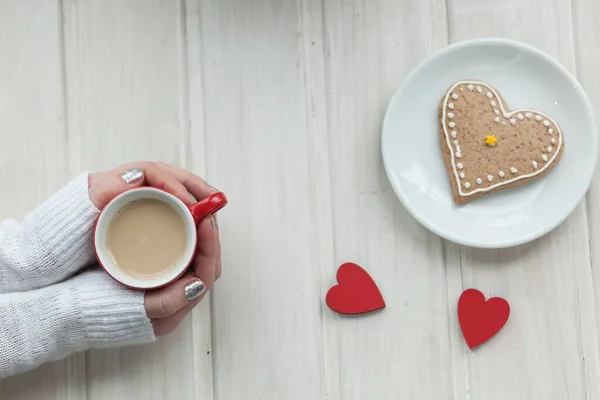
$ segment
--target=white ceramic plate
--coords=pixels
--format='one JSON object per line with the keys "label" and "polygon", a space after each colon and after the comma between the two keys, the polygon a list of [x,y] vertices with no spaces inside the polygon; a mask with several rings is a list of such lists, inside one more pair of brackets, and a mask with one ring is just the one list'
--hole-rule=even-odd
{"label": "white ceramic plate", "polygon": [[[574,210],[588,189],[595,169],[598,150],[597,127],[590,103],[577,81],[557,62],[542,52],[525,44],[501,39],[478,39],[449,46],[414,69],[393,96],[385,117],[382,134],[382,154],[387,175],[396,194],[407,210],[429,230],[448,240],[471,247],[500,248],[522,244],[538,238],[555,228]],[[507,102],[510,109],[528,108],[541,111],[553,117],[562,129],[565,142],[564,154],[558,165],[543,178],[520,187],[501,190],[460,206],[455,205],[441,153],[438,132],[438,108],[440,100],[450,86],[457,81],[470,79],[481,80],[495,87]]]}

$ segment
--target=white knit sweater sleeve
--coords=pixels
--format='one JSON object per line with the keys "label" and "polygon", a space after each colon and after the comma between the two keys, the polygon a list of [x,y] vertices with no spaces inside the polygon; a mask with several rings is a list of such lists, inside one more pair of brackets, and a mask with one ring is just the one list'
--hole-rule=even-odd
{"label": "white knit sweater sleeve", "polygon": [[27,292],[0,294],[0,379],[34,368],[46,362],[61,359],[74,352],[94,347],[111,347],[155,341],[151,323],[145,314],[143,293],[123,288],[102,271],[94,270],[85,272],[64,282]]}
{"label": "white knit sweater sleeve", "polygon": [[88,193],[88,175],[84,174],[74,180],[31,213],[20,223],[14,220],[0,221],[0,378],[33,368],[47,361],[63,358],[72,352],[92,347],[117,346],[151,341],[155,340],[151,323],[145,313],[143,292],[132,291],[115,282],[101,270],[91,271],[72,277],[93,260],[92,232],[95,219],[99,212],[90,200]]}
{"label": "white knit sweater sleeve", "polygon": [[10,219],[0,222],[0,293],[28,290],[43,287],[60,281],[72,275],[94,259],[92,239],[94,222],[99,212],[89,198],[88,189],[88,174],[82,174],[48,199],[20,222]]}

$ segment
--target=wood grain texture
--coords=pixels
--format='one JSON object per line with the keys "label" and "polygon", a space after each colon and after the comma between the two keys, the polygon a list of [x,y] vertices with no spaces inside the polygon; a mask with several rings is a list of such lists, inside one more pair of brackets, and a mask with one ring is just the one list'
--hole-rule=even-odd
{"label": "wood grain texture", "polygon": [[[325,37],[330,148],[329,156],[332,181],[332,206],[334,218],[334,245],[337,264],[349,260],[359,263],[369,271],[377,282],[389,306],[379,314],[358,318],[343,318],[328,312],[324,317],[337,325],[339,341],[340,399],[383,398],[448,399],[453,391],[452,360],[448,321],[454,316],[447,305],[447,286],[442,241],[416,223],[401,206],[391,190],[381,162],[380,139],[381,122],[391,95],[413,66],[446,44],[445,10],[443,1],[404,2],[388,1],[325,1]],[[329,282],[334,283],[333,270]]]}
{"label": "wood grain texture", "polygon": [[314,228],[313,252],[318,252],[320,277],[319,282],[318,295],[321,300],[322,338],[322,347],[318,349],[321,355],[322,371],[322,391],[318,398],[341,399],[339,343],[339,326],[325,302],[324,297],[331,285],[337,266],[335,251],[335,229],[333,217],[332,186],[335,180],[331,173],[330,121],[329,117],[328,94],[330,90],[326,60],[328,53],[328,43],[326,36],[324,2],[316,0],[301,1],[298,10],[298,20],[300,55],[300,66],[303,71],[302,80],[305,89],[304,106],[306,122],[306,135],[310,151],[306,159],[310,179],[312,183],[311,194],[306,198],[311,203]]}
{"label": "wood grain texture", "polygon": [[[0,200],[0,218],[21,218],[66,182],[67,178],[65,111],[62,64],[61,23],[59,1],[2,1],[0,8],[0,52],[2,59],[0,66]],[[0,381],[0,398],[4,400],[19,399],[85,399],[85,354],[79,354],[70,358],[45,365],[31,372]]]}
{"label": "wood grain texture", "polygon": [[[471,398],[510,399],[571,399],[598,398],[597,383],[591,382],[598,373],[597,340],[597,328],[595,323],[594,294],[590,283],[592,278],[590,266],[585,203],[578,207],[568,220],[552,233],[534,243],[508,250],[487,251],[461,248],[456,262],[460,265],[463,288],[476,287],[489,296],[502,296],[511,303],[513,310],[508,324],[492,342],[474,352],[464,352],[462,356],[468,371],[468,382],[457,395],[460,399],[470,394]],[[574,73],[574,67],[571,12],[569,0],[543,1],[479,2],[475,0],[450,0],[448,11],[450,41],[454,42],[480,36],[501,36],[527,42],[548,52]],[[447,245],[447,249],[453,249],[454,245]]]}
{"label": "wood grain texture", "polygon": [[[183,70],[185,59],[181,46],[181,14],[180,3],[176,1],[113,1],[100,2],[78,1],[66,1],[64,5],[64,34],[66,63],[70,173],[74,174],[84,170],[100,170],[110,168],[128,161],[142,160],[163,161],[181,166],[187,161],[183,150],[187,141],[182,100],[185,96]],[[193,336],[192,320],[188,318],[173,334],[151,345],[121,349],[89,351],[87,362],[87,386],[89,399],[167,399],[174,395],[182,399],[195,399],[195,348],[204,338]]]}
{"label": "wood grain texture", "polygon": [[[182,51],[186,62],[182,64],[182,78],[184,83],[182,124],[187,140],[183,148],[183,156],[186,160],[184,165],[194,173],[206,179],[216,187],[220,187],[219,182],[213,182],[210,176],[206,176],[207,166],[207,156],[206,151],[207,133],[205,128],[203,70],[203,50],[201,36],[201,8],[199,2],[186,0],[181,9],[181,39]],[[194,370],[194,374],[197,378],[190,385],[194,391],[194,398],[200,400],[214,398],[213,375],[213,361],[214,353],[212,345],[211,301],[212,293],[209,292],[192,314],[192,326]]]}
{"label": "wood grain texture", "polygon": [[[215,397],[219,399],[255,398],[260,399],[320,399],[324,397],[326,377],[322,353],[323,343],[321,269],[331,266],[331,246],[327,214],[330,209],[318,210],[321,200],[317,197],[326,184],[322,179],[323,174],[311,160],[322,151],[325,139],[323,115],[315,123],[308,98],[314,82],[305,76],[306,39],[300,29],[302,8],[301,3],[273,0],[242,2],[236,0],[200,1],[202,61],[206,144],[206,174],[210,181],[228,194],[230,204],[220,218],[224,273],[212,292],[212,307]],[[322,93],[316,101],[323,103]]]}
{"label": "wood grain texture", "polygon": [[[598,29],[598,21],[600,17],[600,3],[583,0],[572,0],[572,17],[575,61],[577,76],[593,106],[597,120],[600,116],[600,77],[597,66],[600,65],[600,52],[596,44],[600,42],[600,29]],[[600,179],[597,166],[596,174],[586,198],[587,224],[589,235],[589,245],[591,268],[586,280],[582,285],[592,285],[594,298],[589,300],[589,306],[593,308],[594,315],[586,319],[582,319],[582,323],[591,326],[584,331],[596,337],[586,339],[597,343],[600,330],[600,278],[597,271],[600,266],[599,254],[600,242]],[[588,346],[584,352],[589,399],[600,398],[600,382],[597,378],[600,374],[597,363],[600,358],[598,346],[594,347]],[[595,327],[595,332],[591,329]]]}

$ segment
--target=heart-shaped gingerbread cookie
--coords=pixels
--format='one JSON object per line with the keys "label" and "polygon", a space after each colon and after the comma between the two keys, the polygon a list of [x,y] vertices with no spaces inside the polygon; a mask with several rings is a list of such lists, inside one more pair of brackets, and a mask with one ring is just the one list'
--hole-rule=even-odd
{"label": "heart-shaped gingerbread cookie", "polygon": [[564,139],[560,127],[551,117],[539,111],[524,109],[510,111],[501,95],[491,86],[482,81],[459,81],[450,87],[443,97],[439,108],[440,128],[439,132],[442,151],[452,188],[455,202],[460,204],[499,190],[524,184],[539,178],[553,169],[561,158],[564,148]]}

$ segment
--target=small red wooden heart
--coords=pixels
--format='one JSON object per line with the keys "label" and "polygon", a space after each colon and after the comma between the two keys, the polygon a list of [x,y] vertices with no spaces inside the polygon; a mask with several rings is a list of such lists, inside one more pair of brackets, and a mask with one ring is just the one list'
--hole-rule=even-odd
{"label": "small red wooden heart", "polygon": [[463,336],[469,348],[472,349],[487,341],[500,331],[507,321],[510,313],[510,307],[507,301],[503,298],[495,297],[485,300],[485,296],[479,291],[475,289],[467,289],[461,295],[458,302],[458,317]]}
{"label": "small red wooden heart", "polygon": [[374,311],[386,307],[385,302],[376,284],[367,272],[355,263],[344,263],[339,268],[337,274],[337,280],[339,284],[330,288],[326,295],[326,303],[332,310],[342,314],[360,314]]}

